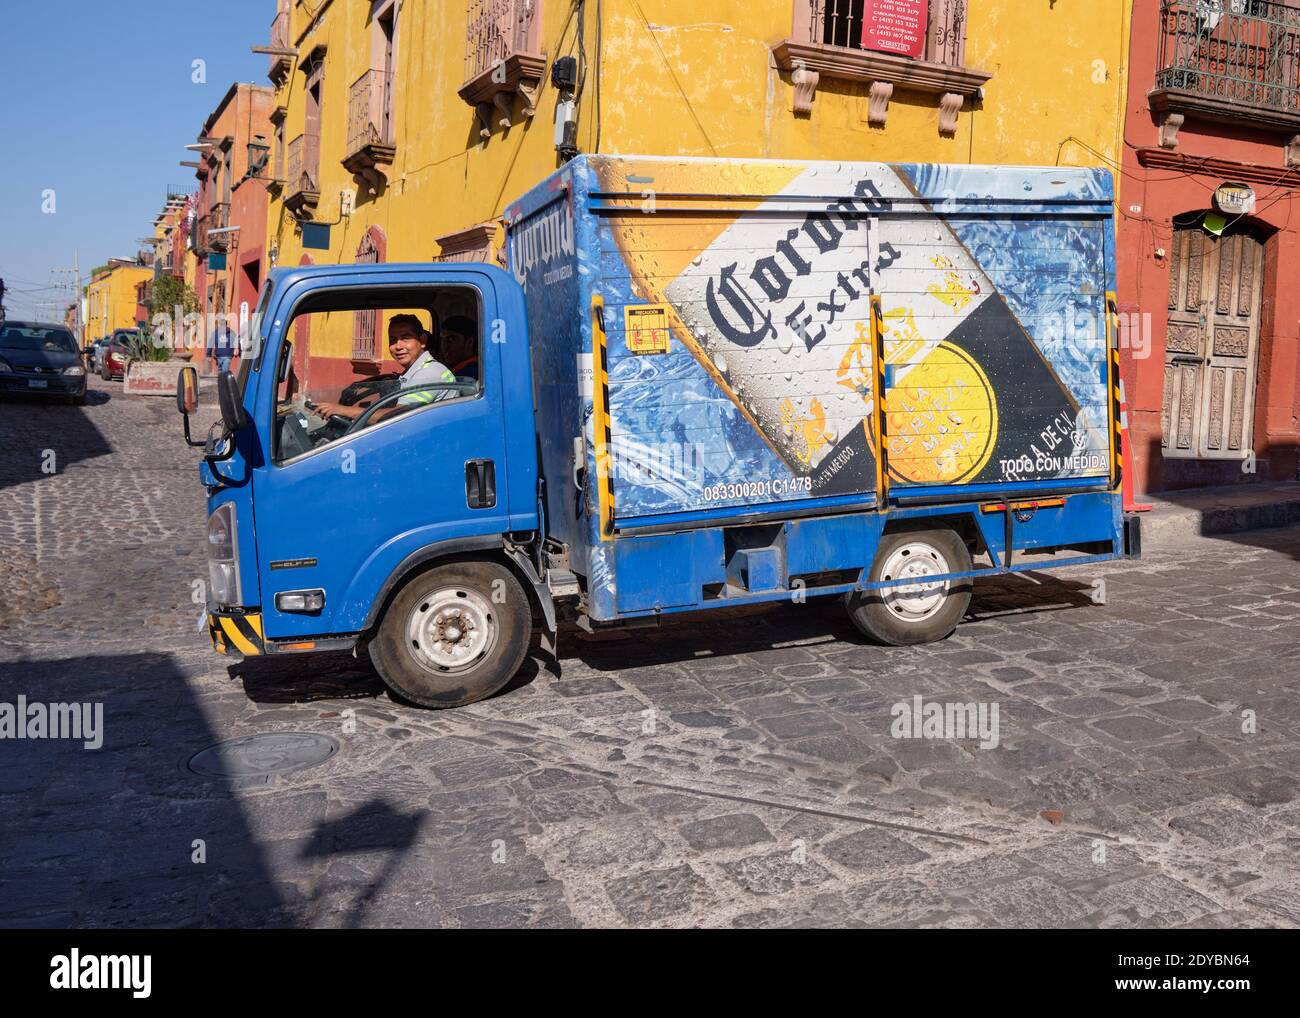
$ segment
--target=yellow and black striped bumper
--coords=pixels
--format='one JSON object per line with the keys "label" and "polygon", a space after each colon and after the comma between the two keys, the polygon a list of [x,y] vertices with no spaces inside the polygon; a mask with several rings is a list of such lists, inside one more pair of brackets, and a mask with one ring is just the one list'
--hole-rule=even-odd
{"label": "yellow and black striped bumper", "polygon": [[229,654],[232,650],[245,656],[261,655],[265,653],[261,614],[224,614],[208,613],[208,631],[214,650],[223,654]]}

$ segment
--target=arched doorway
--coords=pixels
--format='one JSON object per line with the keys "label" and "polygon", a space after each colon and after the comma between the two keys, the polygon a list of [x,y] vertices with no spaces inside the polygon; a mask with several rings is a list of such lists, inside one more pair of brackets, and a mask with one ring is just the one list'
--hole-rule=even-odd
{"label": "arched doorway", "polygon": [[1170,264],[1169,311],[1166,337],[1162,413],[1162,453],[1165,458],[1228,460],[1243,459],[1252,450],[1255,384],[1257,372],[1266,234],[1253,224],[1239,219],[1216,237],[1202,227],[1203,213],[1199,212],[1175,219]]}

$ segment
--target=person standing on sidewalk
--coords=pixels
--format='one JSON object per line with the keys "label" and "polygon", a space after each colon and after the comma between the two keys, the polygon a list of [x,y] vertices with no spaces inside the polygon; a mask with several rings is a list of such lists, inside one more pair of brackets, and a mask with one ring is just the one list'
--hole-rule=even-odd
{"label": "person standing on sidewalk", "polygon": [[208,359],[215,362],[216,373],[229,371],[236,347],[236,339],[227,322],[223,319],[215,326],[207,349]]}

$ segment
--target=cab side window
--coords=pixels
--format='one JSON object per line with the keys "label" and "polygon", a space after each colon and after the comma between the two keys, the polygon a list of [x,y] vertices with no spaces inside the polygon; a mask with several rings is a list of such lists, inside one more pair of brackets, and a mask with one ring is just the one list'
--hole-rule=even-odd
{"label": "cab side window", "polygon": [[[451,401],[476,398],[481,392],[482,322],[480,293],[471,286],[460,285],[405,290],[348,288],[314,294],[295,313],[286,330],[278,388],[275,459],[281,463],[413,413],[426,412]],[[352,341],[356,314],[363,312],[375,316],[376,340],[373,356],[357,359]]]}

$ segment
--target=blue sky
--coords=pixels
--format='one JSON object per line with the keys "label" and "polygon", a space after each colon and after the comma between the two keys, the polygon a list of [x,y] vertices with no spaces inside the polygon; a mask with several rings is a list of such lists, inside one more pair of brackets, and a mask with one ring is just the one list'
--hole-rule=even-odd
{"label": "blue sky", "polygon": [[[196,157],[183,146],[194,141],[205,119],[235,80],[266,84],[267,56],[251,54],[250,45],[267,45],[276,0],[223,0],[218,4],[148,0],[42,0],[3,5],[4,58],[0,62],[0,274],[9,289],[4,302],[11,318],[29,317],[38,303],[72,295],[48,287],[72,277],[52,275],[51,269],[72,267],[74,248],[79,248],[81,273],[113,256],[132,256],[146,237],[170,187],[194,187],[194,170],[177,164]],[[55,190],[55,213],[42,213],[42,191]],[[205,60],[206,84],[192,82],[192,63]],[[41,308],[41,318],[55,318],[54,308]]]}

